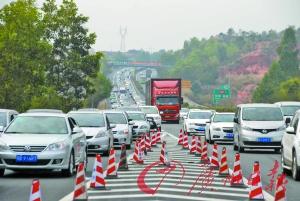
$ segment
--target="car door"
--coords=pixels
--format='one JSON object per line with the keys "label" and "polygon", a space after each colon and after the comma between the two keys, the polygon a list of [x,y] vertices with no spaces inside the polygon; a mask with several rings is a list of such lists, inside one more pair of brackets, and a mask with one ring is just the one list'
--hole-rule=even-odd
{"label": "car door", "polygon": [[114,139],[111,127],[110,126],[109,120],[108,119],[106,115],[105,117],[106,131],[110,139],[110,144],[111,142],[110,146],[114,145],[113,144]]}
{"label": "car door", "polygon": [[240,116],[241,112],[241,108],[239,107],[238,106],[236,113],[235,112],[235,116],[234,118],[238,120],[239,123],[234,122],[233,132],[234,134],[234,141],[237,146],[238,144],[238,139],[239,135],[238,137],[240,130],[240,124],[241,120]]}
{"label": "car door", "polygon": [[[296,139],[296,134],[289,134],[285,133],[284,138],[285,138],[284,141],[285,144],[282,146],[284,146],[284,150],[285,158],[289,164],[290,166],[292,162],[292,150],[294,143],[294,142]],[[291,127],[293,127],[296,133],[298,129],[299,119],[299,114],[296,114],[291,123]]]}
{"label": "car door", "polygon": [[[74,150],[74,155],[76,163],[76,165],[79,161],[81,156],[82,150],[82,144],[81,144],[83,140],[82,133],[72,133],[71,137],[72,137],[73,146]],[[68,121],[70,126],[71,131],[71,133],[76,126],[77,126],[75,121],[72,118],[68,117]]]}

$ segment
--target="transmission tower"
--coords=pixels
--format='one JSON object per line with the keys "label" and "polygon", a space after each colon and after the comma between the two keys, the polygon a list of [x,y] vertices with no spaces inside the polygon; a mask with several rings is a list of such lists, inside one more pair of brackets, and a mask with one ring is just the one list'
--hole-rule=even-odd
{"label": "transmission tower", "polygon": [[125,52],[126,50],[125,42],[127,33],[127,27],[124,28],[120,27],[120,33],[121,39],[120,50],[121,52]]}

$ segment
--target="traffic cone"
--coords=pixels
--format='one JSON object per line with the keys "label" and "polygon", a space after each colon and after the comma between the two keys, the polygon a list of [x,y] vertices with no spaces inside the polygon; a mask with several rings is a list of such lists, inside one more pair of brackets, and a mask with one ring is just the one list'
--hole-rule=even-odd
{"label": "traffic cone", "polygon": [[140,151],[141,153],[140,147],[138,139],[135,144],[135,148],[134,153],[132,160],[134,160],[135,163],[139,164],[143,164],[143,161],[139,160],[141,159],[141,155]]}
{"label": "traffic cone", "polygon": [[202,148],[201,161],[202,162],[209,162],[209,160],[207,152],[207,143],[205,140]]}
{"label": "traffic cone", "polygon": [[150,133],[146,133],[146,138],[145,143],[146,151],[148,152],[152,152],[151,146],[151,142]]}
{"label": "traffic cone", "polygon": [[87,200],[88,198],[86,187],[85,172],[84,167],[84,163],[80,163],[77,170],[76,180],[75,184],[75,188],[73,196],[73,200],[75,201],[81,200],[79,201]]}
{"label": "traffic cone", "polygon": [[230,185],[233,186],[242,186],[244,185],[243,181],[242,168],[241,170],[240,159],[240,154],[238,153],[236,153],[235,156],[234,166],[232,175],[231,176]]}
{"label": "traffic cone", "polygon": [[163,142],[162,145],[160,157],[160,163],[164,165],[165,165],[165,150],[166,152],[165,148],[166,146],[166,142]]}
{"label": "traffic cone", "polygon": [[218,148],[216,142],[213,146],[213,151],[211,159],[211,165],[213,168],[217,168],[219,167],[218,156]]}
{"label": "traffic cone", "polygon": [[105,182],[106,184],[103,173],[102,159],[100,155],[101,154],[97,154],[95,159],[94,166],[93,170],[92,175],[90,186],[90,188],[97,189],[105,189]]}
{"label": "traffic cone", "polygon": [[229,175],[229,170],[227,162],[226,147],[223,147],[222,152],[221,159],[221,163],[219,169],[219,175],[223,175],[225,176]]}
{"label": "traffic cone", "polygon": [[38,179],[34,179],[32,182],[31,188],[29,201],[42,201],[41,194],[40,183]]}
{"label": "traffic cone", "polygon": [[147,155],[145,143],[145,136],[144,134],[141,138],[141,150],[145,153],[143,154]]}
{"label": "traffic cone", "polygon": [[143,164],[144,162],[144,153],[141,148],[141,143],[139,143],[138,146],[138,154],[139,164]]}
{"label": "traffic cone", "polygon": [[202,150],[201,137],[199,136],[195,139],[197,139],[196,148],[195,156],[201,156]]}
{"label": "traffic cone", "polygon": [[122,144],[121,148],[121,152],[120,159],[118,167],[118,171],[124,171],[128,170],[128,166],[126,152],[126,145],[124,144]]}
{"label": "traffic cone", "polygon": [[159,130],[156,134],[156,143],[161,143],[161,132]]}
{"label": "traffic cone", "polygon": [[178,145],[182,145],[183,143],[183,136],[182,129],[180,129],[180,131],[178,141]]}
{"label": "traffic cone", "polygon": [[108,160],[107,173],[106,178],[116,178],[117,176],[117,171],[116,162],[115,151],[113,147],[110,150],[110,152]]}
{"label": "traffic cone", "polygon": [[157,143],[156,136],[155,132],[152,132],[151,145],[152,146],[156,146],[156,141]]}
{"label": "traffic cone", "polygon": [[194,154],[196,151],[196,137],[194,134],[192,137],[192,144],[190,150],[190,154]]}
{"label": "traffic cone", "polygon": [[249,200],[264,200],[263,191],[261,182],[260,171],[260,166],[258,161],[255,161],[254,163],[252,176],[251,177],[251,181],[249,195]]}
{"label": "traffic cone", "polygon": [[188,136],[185,132],[183,139],[183,149],[189,149],[188,138]]}
{"label": "traffic cone", "polygon": [[283,173],[280,175],[278,175],[277,180],[275,191],[275,197],[274,201],[285,201],[287,200],[286,195],[286,189],[285,184],[286,186],[286,181],[285,174]]}

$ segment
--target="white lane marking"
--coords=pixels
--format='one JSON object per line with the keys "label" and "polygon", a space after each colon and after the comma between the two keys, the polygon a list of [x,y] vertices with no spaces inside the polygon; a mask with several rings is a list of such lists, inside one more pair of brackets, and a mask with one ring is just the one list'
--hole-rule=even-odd
{"label": "white lane marking", "polygon": [[[268,192],[264,190],[263,189],[263,194],[266,201],[272,201],[274,200],[274,196],[273,196]],[[166,134],[175,139],[178,140],[178,137],[177,137],[170,133],[166,132],[165,132]],[[247,184],[248,184],[248,182],[247,178],[243,177],[244,184],[249,187]],[[232,171],[229,167],[229,171],[231,175],[232,173]]]}
{"label": "white lane marking", "polygon": [[[243,197],[248,198],[248,194],[239,194],[223,192],[219,192],[203,190],[201,194],[199,194],[199,196],[207,194],[208,195],[220,195],[236,197]],[[112,193],[132,192],[141,192],[139,188],[134,188],[136,189],[119,189],[101,190],[101,192],[97,191],[89,191],[89,195],[99,193],[103,193],[107,192]],[[170,188],[164,187],[160,187],[159,189],[160,191],[177,192],[182,193],[186,193],[186,189]],[[123,199],[123,195],[121,195],[122,197]],[[91,197],[88,198],[91,199]]]}
{"label": "white lane marking", "polygon": [[[170,198],[186,200],[190,200],[209,201],[231,201],[233,200],[224,199],[212,198],[208,198],[189,196],[185,196],[166,194],[158,193],[154,195],[146,194],[126,194],[122,195],[122,198],[143,198],[148,197],[157,200],[161,197],[162,198]],[[105,196],[101,195],[99,196],[90,196],[89,199],[92,200],[107,200],[111,199],[120,198],[120,196],[119,195],[115,195]]]}
{"label": "white lane marking", "polygon": [[[71,192],[64,197],[59,200],[60,201],[72,201],[73,199],[73,191]],[[87,180],[86,184],[87,188],[88,189],[90,185],[90,181],[91,177],[86,177],[86,182]],[[127,161],[129,162],[133,155],[133,153],[129,154],[127,157]],[[104,173],[106,176],[106,171]]]}

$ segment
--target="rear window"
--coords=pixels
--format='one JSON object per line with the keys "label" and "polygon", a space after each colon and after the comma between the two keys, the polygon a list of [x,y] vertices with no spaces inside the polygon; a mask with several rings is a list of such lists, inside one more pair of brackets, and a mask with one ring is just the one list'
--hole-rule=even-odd
{"label": "rear window", "polygon": [[247,107],[242,109],[242,119],[246,121],[283,121],[283,116],[280,108],[274,107]]}
{"label": "rear window", "polygon": [[74,118],[80,127],[105,127],[105,123],[103,114],[93,113],[72,113],[68,115],[73,118]]}

